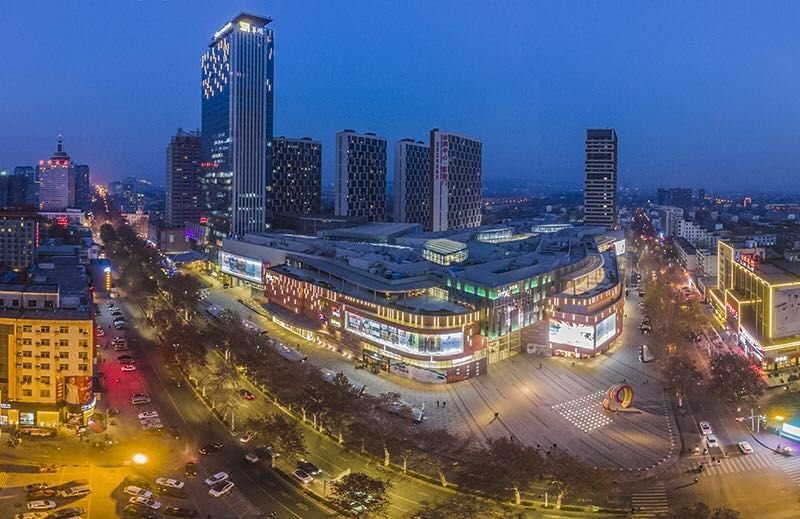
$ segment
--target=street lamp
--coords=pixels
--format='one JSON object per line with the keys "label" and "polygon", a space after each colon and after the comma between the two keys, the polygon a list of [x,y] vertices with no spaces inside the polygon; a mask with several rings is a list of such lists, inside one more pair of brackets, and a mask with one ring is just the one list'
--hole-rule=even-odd
{"label": "street lamp", "polygon": [[146,464],[148,461],[148,457],[145,455],[141,453],[137,453],[132,456],[132,460],[134,464],[141,465]]}

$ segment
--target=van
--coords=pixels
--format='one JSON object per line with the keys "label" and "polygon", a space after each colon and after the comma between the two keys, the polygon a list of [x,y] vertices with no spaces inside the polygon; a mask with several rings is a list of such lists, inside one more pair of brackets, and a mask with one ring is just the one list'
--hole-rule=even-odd
{"label": "van", "polygon": [[91,488],[87,485],[81,485],[72,487],[59,491],[58,496],[64,498],[70,498],[81,497],[87,495],[91,493]]}

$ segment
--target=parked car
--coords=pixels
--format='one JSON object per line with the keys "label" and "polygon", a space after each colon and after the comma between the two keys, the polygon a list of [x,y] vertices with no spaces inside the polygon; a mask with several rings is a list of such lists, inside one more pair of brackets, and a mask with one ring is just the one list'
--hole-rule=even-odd
{"label": "parked car", "polygon": [[257,463],[260,459],[256,454],[252,453],[249,453],[245,454],[244,459],[250,463]]}
{"label": "parked car", "polygon": [[53,489],[48,488],[40,489],[28,492],[26,495],[26,500],[40,500],[54,497],[57,492]]}
{"label": "parked car", "polygon": [[28,510],[48,510],[56,508],[56,503],[51,500],[39,500],[33,501],[27,503]]}
{"label": "parked car", "polygon": [[302,459],[296,464],[298,468],[313,476],[319,475],[322,471],[316,466],[312,463]]}
{"label": "parked car", "polygon": [[205,455],[218,451],[222,448],[222,444],[218,442],[212,442],[205,445],[199,449],[199,453]]}
{"label": "parked car", "polygon": [[144,488],[136,486],[130,485],[132,486],[126,486],[123,490],[124,493],[132,496],[148,498],[152,498],[153,496],[152,492]]}
{"label": "parked car", "polygon": [[156,418],[160,415],[157,411],[153,410],[147,410],[149,411],[144,411],[138,414],[138,420],[142,420],[150,418]]}
{"label": "parked car", "polygon": [[310,484],[314,478],[308,473],[301,469],[297,469],[291,474],[303,483],[306,484]]}
{"label": "parked car", "polygon": [[157,493],[160,495],[172,497],[177,498],[184,498],[189,497],[184,489],[165,486],[157,486]]}
{"label": "parked car", "polygon": [[129,503],[134,504],[138,504],[146,506],[155,510],[157,510],[161,507],[161,503],[152,499],[147,498],[139,496],[141,497],[132,497],[129,499]]}
{"label": "parked car", "polygon": [[156,484],[161,486],[174,488],[181,489],[185,486],[185,483],[179,480],[171,478],[160,477],[156,479]]}
{"label": "parked car", "polygon": [[233,487],[235,486],[233,482],[229,480],[226,480],[211,487],[208,494],[213,497],[220,497],[225,494],[232,490]]}
{"label": "parked car", "polygon": [[48,514],[45,512],[21,512],[14,515],[14,519],[44,519],[48,517]]}
{"label": "parked car", "polygon": [[153,510],[143,505],[133,504],[128,503],[123,509],[123,517],[134,519],[157,519],[157,513]]}
{"label": "parked car", "polygon": [[122,364],[120,368],[121,372],[133,372],[137,370],[136,366],[133,364]]}
{"label": "parked car", "polygon": [[86,509],[82,507],[69,507],[57,510],[56,510],[47,515],[47,519],[69,519],[77,517],[80,517],[84,514],[86,514]]}
{"label": "parked car", "polygon": [[213,486],[221,482],[229,479],[230,475],[225,472],[219,472],[214,474],[205,480],[205,483],[209,486]]}
{"label": "parked car", "polygon": [[141,393],[135,393],[131,395],[130,400],[131,404],[135,405],[139,405],[150,404],[151,400],[148,395]]}
{"label": "parked car", "polygon": [[740,450],[743,454],[751,454],[754,452],[752,446],[746,441],[742,441],[737,443]]}
{"label": "parked car", "polygon": [[25,492],[32,492],[32,491],[44,489],[49,488],[49,484],[44,482],[36,482],[38,483],[33,483],[29,484],[24,487]]}
{"label": "parked car", "polygon": [[243,388],[244,389],[240,389],[240,395],[247,400],[254,400],[255,396],[254,397],[253,393],[248,390]]}

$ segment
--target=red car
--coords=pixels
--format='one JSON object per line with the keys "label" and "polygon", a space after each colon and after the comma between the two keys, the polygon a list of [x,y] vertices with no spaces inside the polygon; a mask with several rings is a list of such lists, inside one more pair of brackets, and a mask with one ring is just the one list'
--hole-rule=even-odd
{"label": "red car", "polygon": [[254,400],[255,396],[249,391],[245,389],[241,389],[240,392],[241,396],[245,398],[247,400]]}

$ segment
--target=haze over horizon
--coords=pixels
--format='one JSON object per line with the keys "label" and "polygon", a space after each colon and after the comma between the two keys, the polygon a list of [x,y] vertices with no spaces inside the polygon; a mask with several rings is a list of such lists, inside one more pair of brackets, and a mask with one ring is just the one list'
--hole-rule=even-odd
{"label": "haze over horizon", "polygon": [[276,46],[275,136],[310,137],[323,141],[324,181],[332,179],[334,133],[345,128],[375,132],[393,141],[406,137],[425,140],[434,126],[474,136],[483,142],[485,179],[522,178],[582,183],[584,130],[588,127],[614,127],[619,135],[621,186],[683,185],[713,189],[764,191],[792,187],[800,160],[800,101],[796,95],[798,48],[794,43],[794,22],[800,14],[800,5],[788,3],[667,4],[506,2],[501,11],[484,2],[392,2],[306,3],[244,1],[233,4],[179,1],[95,4],[73,1],[54,3],[36,1],[4,4],[2,24],[6,39],[2,55],[7,79],[0,88],[4,124],[0,126],[0,169],[33,164],[53,153],[57,134],[64,134],[65,148],[75,160],[90,165],[95,182],[136,176],[163,183],[165,146],[176,129],[200,127],[200,56],[216,30],[241,10],[273,17]]}

